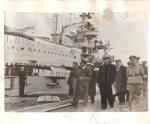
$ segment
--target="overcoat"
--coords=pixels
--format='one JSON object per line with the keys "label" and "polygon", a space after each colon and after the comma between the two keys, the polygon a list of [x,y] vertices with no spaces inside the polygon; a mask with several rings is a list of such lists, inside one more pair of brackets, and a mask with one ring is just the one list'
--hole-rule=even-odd
{"label": "overcoat", "polygon": [[91,72],[91,78],[89,82],[89,96],[95,96],[96,94],[96,89],[97,75],[97,71],[96,71],[92,69]]}
{"label": "overcoat", "polygon": [[116,92],[118,92],[125,91],[127,87],[127,81],[126,68],[125,66],[121,65],[119,69],[116,73],[116,77],[115,81],[116,85],[115,86]]}

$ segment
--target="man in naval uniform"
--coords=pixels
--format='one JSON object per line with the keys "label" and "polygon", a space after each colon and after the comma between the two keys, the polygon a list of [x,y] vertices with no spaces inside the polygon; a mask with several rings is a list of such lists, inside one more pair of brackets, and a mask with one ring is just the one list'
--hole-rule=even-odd
{"label": "man in naval uniform", "polygon": [[116,74],[115,83],[113,84],[115,88],[116,92],[116,94],[114,94],[114,99],[116,95],[117,96],[118,96],[119,101],[119,105],[123,105],[125,102],[125,96],[127,93],[127,81],[126,68],[122,63],[120,59],[116,59],[118,60],[115,60],[116,66]]}
{"label": "man in naval uniform", "polygon": [[25,67],[21,67],[20,69],[19,76],[19,96],[22,97],[24,96],[24,92],[26,80],[26,72],[24,68]]}
{"label": "man in naval uniform", "polygon": [[80,95],[79,93],[80,99],[81,97],[84,101],[84,106],[87,106],[88,100],[88,91],[89,87],[88,89],[89,85],[89,81],[91,80],[91,74],[92,74],[90,69],[88,68],[86,62],[87,64],[87,62],[83,60],[81,63],[81,65],[79,69],[79,85]]}
{"label": "man in naval uniform", "polygon": [[98,77],[98,84],[100,89],[101,101],[101,109],[103,110],[107,109],[107,99],[111,109],[112,107],[113,109],[114,103],[114,101],[112,91],[112,85],[115,80],[116,74],[116,70],[115,66],[111,64],[111,62],[110,57],[105,57],[103,58],[104,64],[99,68]]}

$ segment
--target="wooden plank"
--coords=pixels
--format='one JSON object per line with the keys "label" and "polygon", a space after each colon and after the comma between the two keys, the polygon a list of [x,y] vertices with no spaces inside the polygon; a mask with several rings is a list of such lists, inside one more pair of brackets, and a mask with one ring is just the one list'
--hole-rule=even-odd
{"label": "wooden plank", "polygon": [[69,106],[72,104],[70,104],[72,100],[73,99],[68,99],[70,100],[66,100],[59,102],[49,103],[40,105],[32,106],[21,109],[14,110],[12,111],[19,112],[44,112],[51,111],[55,109],[57,109],[61,107]]}

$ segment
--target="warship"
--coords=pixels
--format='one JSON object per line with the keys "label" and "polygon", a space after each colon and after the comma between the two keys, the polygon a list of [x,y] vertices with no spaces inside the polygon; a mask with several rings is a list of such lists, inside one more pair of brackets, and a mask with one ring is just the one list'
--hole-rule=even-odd
{"label": "warship", "polygon": [[[40,93],[45,92],[55,93],[58,92],[62,93],[66,93],[69,91],[65,90],[68,88],[66,81],[67,82],[70,73],[71,72],[61,67],[61,65],[69,66],[71,67],[73,62],[79,63],[83,60],[93,63],[98,63],[102,60],[103,56],[109,55],[110,43],[108,42],[104,44],[102,40],[98,40],[97,36],[99,32],[94,26],[91,21],[93,17],[94,13],[82,13],[78,15],[81,17],[81,22],[72,23],[67,25],[63,25],[61,30],[58,34],[56,30],[56,32],[52,34],[50,38],[42,36],[36,36],[33,34],[29,34],[24,31],[31,27],[27,27],[24,29],[16,29],[5,25],[4,27],[5,59],[5,64],[14,65],[17,63],[20,63],[24,65],[43,66],[50,67],[50,69],[33,69],[31,75],[27,77],[27,84],[25,90],[26,94]],[[5,76],[5,95],[12,96],[18,96],[19,91],[18,80],[18,76],[12,76],[11,74]],[[71,40],[73,44],[71,45],[65,45],[63,39],[65,37]],[[69,28],[69,30],[72,26],[76,26],[77,28],[76,32],[73,32],[66,30]],[[56,29],[58,24],[57,18],[58,20],[58,15],[57,14],[56,19],[55,27],[56,25]]]}

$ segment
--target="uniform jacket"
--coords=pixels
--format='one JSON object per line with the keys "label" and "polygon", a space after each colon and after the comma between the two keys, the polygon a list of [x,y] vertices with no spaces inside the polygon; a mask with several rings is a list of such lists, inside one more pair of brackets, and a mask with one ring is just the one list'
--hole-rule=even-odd
{"label": "uniform jacket", "polygon": [[79,70],[79,80],[82,81],[80,80],[89,81],[91,78],[92,74],[90,69],[86,67],[82,68],[84,67],[80,67]]}
{"label": "uniform jacket", "polygon": [[[72,78],[77,78],[77,80],[79,75],[78,72],[78,68],[69,67],[65,66],[65,70],[66,69],[71,71],[68,79],[68,82],[67,82],[69,86],[69,94],[71,97],[74,93],[72,86]],[[78,82],[77,81],[77,83],[78,83]]]}
{"label": "uniform jacket", "polygon": [[128,84],[134,84],[139,83],[143,83],[143,78],[144,72],[143,68],[139,63],[138,65],[130,67],[127,67],[127,80]]}

